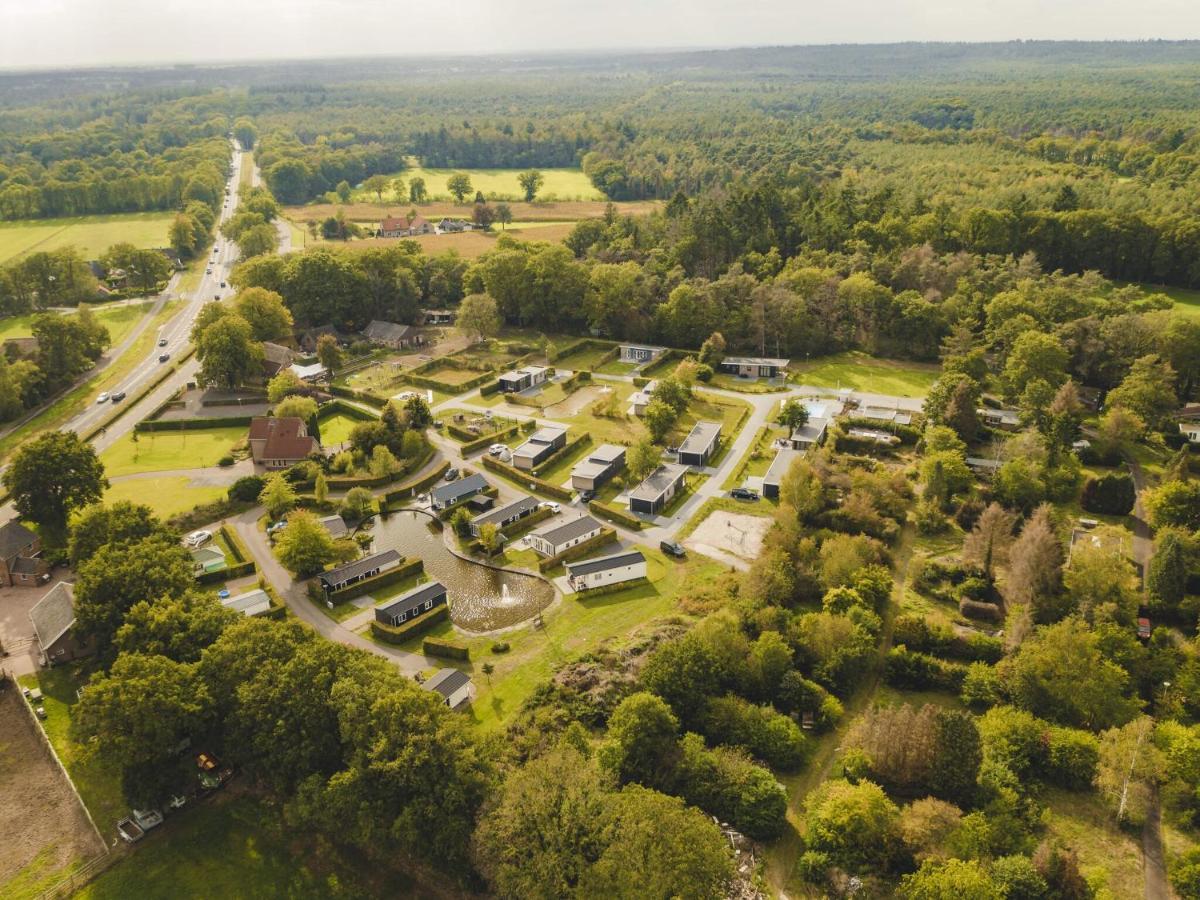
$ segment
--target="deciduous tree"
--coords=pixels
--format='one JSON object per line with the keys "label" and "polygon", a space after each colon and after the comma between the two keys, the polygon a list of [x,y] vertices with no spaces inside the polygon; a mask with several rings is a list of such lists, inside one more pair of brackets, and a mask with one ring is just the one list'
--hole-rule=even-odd
{"label": "deciduous tree", "polygon": [[51,546],[61,545],[65,541],[68,518],[72,511],[98,501],[109,484],[104,475],[104,468],[94,449],[73,432],[47,432],[24,444],[13,457],[3,475],[3,482],[21,516],[43,527],[42,539]]}

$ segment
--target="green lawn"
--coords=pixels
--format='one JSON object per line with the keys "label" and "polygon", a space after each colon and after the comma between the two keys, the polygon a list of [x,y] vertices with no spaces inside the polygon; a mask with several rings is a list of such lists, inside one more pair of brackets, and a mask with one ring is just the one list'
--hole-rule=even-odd
{"label": "green lawn", "polygon": [[576,370],[593,369],[600,361],[604,357],[609,354],[616,345],[605,345],[603,346],[586,346],[578,351],[566,356],[559,357],[553,364],[558,369]]}
{"label": "green lawn", "polygon": [[747,477],[765,475],[777,453],[770,448],[773,440],[786,434],[786,429],[774,428],[768,425],[760,428],[751,444],[723,484],[726,491],[742,484]]}
{"label": "green lawn", "polygon": [[[454,174],[466,174],[470,177],[472,197],[475,191],[482,191],[488,199],[523,200],[524,192],[516,179],[522,169],[479,169],[461,168],[449,169],[431,168],[415,165],[401,172],[394,173],[388,178],[402,177],[407,185],[415,177],[423,177],[430,200],[453,200],[446,186],[447,179]],[[538,169],[544,177],[544,182],[537,195],[537,200],[603,200],[604,196],[594,188],[588,178],[580,169],[561,168],[557,169]],[[374,202],[378,199],[373,192],[360,188],[354,191],[352,201],[357,202]],[[408,203],[407,196],[398,199],[390,189],[383,194],[384,201]],[[464,206],[464,216],[470,209]]]}
{"label": "green lawn", "polygon": [[1200,318],[1200,290],[1196,290],[1143,283],[1139,285],[1148,293],[1159,293],[1164,294],[1175,302],[1175,310],[1180,313],[1193,318]]}
{"label": "green lawn", "polygon": [[106,474],[110,477],[146,472],[176,470],[215,466],[222,457],[229,453],[235,444],[247,436],[246,426],[230,426],[213,429],[131,433],[124,436],[101,454]]}
{"label": "green lawn", "polygon": [[28,253],[56,249],[69,245],[75,246],[84,259],[96,259],[113,244],[126,241],[142,248],[164,247],[168,245],[167,236],[169,227],[175,216],[173,212],[149,212],[117,215],[12,221],[0,223],[0,263]]}
{"label": "green lawn", "polygon": [[793,363],[789,368],[790,380],[808,386],[839,389],[846,388],[861,391],[911,397],[923,397],[938,375],[939,367],[935,365],[875,358],[857,350],[822,358],[808,363]]}
{"label": "green lawn", "polygon": [[318,422],[322,444],[326,446],[336,445],[349,440],[351,432],[356,425],[362,424],[366,420],[353,417],[339,412],[320,416]]}
{"label": "green lawn", "polygon": [[1111,897],[1141,897],[1144,892],[1144,882],[1140,834],[1129,834],[1116,826],[1113,815],[1095,792],[1080,793],[1047,787],[1044,799],[1048,808],[1047,823],[1049,834],[1059,838],[1078,855],[1081,872],[1093,887],[1106,887]]}
{"label": "green lawn", "polygon": [[106,492],[104,498],[105,502],[111,503],[123,500],[147,505],[160,517],[165,519],[180,513],[189,511],[198,505],[215,501],[226,496],[228,488],[216,486],[191,486],[188,476],[165,476],[152,478],[134,478],[114,483]]}
{"label": "green lawn", "polygon": [[[92,308],[97,320],[108,328],[113,345],[119,344],[148,310],[152,301],[147,301],[143,303],[106,307],[101,306]],[[32,336],[32,324],[35,316],[31,314],[0,319],[0,341],[20,337]]]}

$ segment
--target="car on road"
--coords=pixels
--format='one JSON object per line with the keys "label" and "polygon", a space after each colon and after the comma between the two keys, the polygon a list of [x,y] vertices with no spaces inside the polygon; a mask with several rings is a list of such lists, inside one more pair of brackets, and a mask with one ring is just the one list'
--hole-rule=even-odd
{"label": "car on road", "polygon": [[747,501],[758,501],[760,498],[758,492],[744,487],[740,487],[730,490],[730,496],[735,499]]}
{"label": "car on road", "polygon": [[212,532],[205,530],[197,530],[187,535],[184,539],[185,546],[192,548],[198,548],[212,539]]}
{"label": "car on road", "polygon": [[223,289],[227,287],[226,281],[222,281],[219,286]]}
{"label": "car on road", "polygon": [[592,490],[583,490],[579,492],[579,499],[581,503],[587,503],[594,499],[596,495],[596,492]]}
{"label": "car on road", "polygon": [[109,392],[103,392],[97,397],[96,404],[102,404],[108,402],[110,398]]}
{"label": "car on road", "polygon": [[166,338],[160,338],[158,342],[158,347],[163,347],[167,346],[168,342]]}
{"label": "car on road", "polygon": [[489,446],[488,451],[489,455],[495,457],[504,454],[508,449],[507,445],[500,443],[496,443]]}
{"label": "car on road", "polygon": [[120,402],[125,399],[127,393],[123,391],[119,391],[111,395],[111,401],[114,403]]}
{"label": "car on road", "polygon": [[213,268],[210,267],[206,268],[206,274],[212,274],[212,269]]}
{"label": "car on road", "polygon": [[444,478],[445,478],[445,481],[450,482],[458,479],[459,475],[459,471],[455,468],[451,468],[446,471]]}
{"label": "car on road", "polygon": [[169,361],[170,357],[170,353],[163,353],[159,355],[158,359],[160,363],[165,363]]}
{"label": "car on road", "polygon": [[539,508],[547,509],[556,514],[561,511],[561,507],[559,503],[554,501],[543,501],[539,503]]}
{"label": "car on road", "polygon": [[682,545],[676,542],[670,541],[662,541],[660,544],[660,550],[667,554],[678,558],[682,558],[686,556],[686,552]]}

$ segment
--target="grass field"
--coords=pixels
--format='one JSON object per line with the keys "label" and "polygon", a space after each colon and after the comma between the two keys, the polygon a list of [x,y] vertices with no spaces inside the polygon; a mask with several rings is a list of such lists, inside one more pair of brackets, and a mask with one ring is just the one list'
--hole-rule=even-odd
{"label": "grass field", "polygon": [[[288,219],[304,227],[311,221],[319,222],[341,211],[347,219],[357,222],[376,222],[388,215],[402,215],[414,208],[427,220],[436,221],[444,217],[462,218],[471,214],[470,204],[456,204],[452,201],[435,201],[417,205],[388,200],[380,205],[373,196],[348,204],[317,203],[312,205],[287,207],[282,211]],[[602,200],[532,202],[509,202],[515,224],[523,222],[548,222],[571,223],[587,218],[596,218],[604,216],[609,202]],[[660,207],[659,201],[629,201],[612,203],[619,215],[645,215]]]}
{"label": "grass field", "polygon": [[84,259],[97,259],[108,247],[119,242],[127,242],[146,248],[167,246],[167,233],[175,213],[149,212],[142,213],[35,220],[23,220],[0,223],[0,263],[31,252],[50,250],[74,244]]}
{"label": "grass field", "polygon": [[252,185],[254,162],[253,153],[244,153],[241,157],[241,163],[239,173],[239,190],[242,191],[248,190]]}
{"label": "grass field", "polygon": [[[462,258],[473,259],[495,248],[497,239],[503,231],[496,229],[489,233],[477,232],[467,232],[459,234],[428,234],[405,239],[417,242],[426,253],[434,254],[449,250],[456,250]],[[528,230],[519,225],[509,226],[506,233],[529,241],[559,242],[568,236],[574,226],[571,222],[543,222]],[[349,242],[348,246],[359,248],[371,246],[393,246],[400,239],[388,238],[367,238]],[[311,246],[322,242],[310,240]],[[343,246],[341,242],[330,242],[338,246]]]}
{"label": "grass field", "polygon": [[[525,195],[517,179],[522,169],[449,169],[427,168],[418,165],[393,174],[389,178],[402,177],[407,185],[413,177],[423,177],[430,200],[449,200],[453,198],[446,186],[447,179],[452,175],[461,173],[470,176],[472,197],[475,191],[482,191],[489,200],[519,200]],[[603,195],[593,187],[589,179],[580,169],[539,169],[545,180],[538,192],[538,197],[549,200],[604,200]],[[376,201],[376,194],[360,188],[354,191],[352,201]],[[383,193],[384,202],[401,203],[408,202],[408,196],[398,197],[390,190]]]}
{"label": "grass field", "polygon": [[364,421],[342,413],[333,413],[318,417],[318,423],[322,444],[326,446],[332,446],[348,441],[353,428]]}
{"label": "grass field", "polygon": [[1149,284],[1138,285],[1148,292],[1165,294],[1175,302],[1175,311],[1193,318],[1200,318],[1200,290],[1194,290]]}
{"label": "grass field", "polygon": [[228,488],[217,486],[191,486],[188,476],[163,476],[161,477],[128,479],[114,483],[105,493],[104,502],[109,503],[123,500],[147,505],[159,516],[164,519],[180,513],[189,511],[199,504],[212,502],[226,496]]}
{"label": "grass field", "polygon": [[[113,345],[119,344],[145,313],[153,301],[147,301],[143,303],[106,307],[94,307],[93,311],[97,320],[108,328]],[[0,319],[0,341],[32,335],[33,314]]]}
{"label": "grass field", "polygon": [[165,471],[215,466],[221,457],[229,453],[234,444],[246,437],[246,429],[242,425],[202,430],[187,430],[175,432],[148,432],[137,434],[136,443],[132,432],[124,436],[101,454],[101,460],[109,477],[156,471]]}
{"label": "grass field", "polygon": [[909,397],[923,397],[937,377],[939,369],[938,365],[874,358],[858,350],[826,357],[807,363],[794,363],[789,367],[790,379],[797,383],[814,387],[840,389],[849,388],[853,390]]}

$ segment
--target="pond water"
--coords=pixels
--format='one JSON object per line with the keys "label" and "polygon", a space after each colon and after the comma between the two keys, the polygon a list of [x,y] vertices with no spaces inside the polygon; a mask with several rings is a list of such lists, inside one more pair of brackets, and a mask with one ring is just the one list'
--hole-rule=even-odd
{"label": "pond water", "polygon": [[382,520],[376,519],[372,532],[375,544],[374,552],[395,548],[402,556],[422,558],[427,576],[442,582],[447,587],[451,618],[456,625],[467,630],[482,632],[518,624],[546,608],[555,597],[554,588],[543,579],[519,573],[498,571],[459,558],[446,547],[440,526],[427,515],[411,511],[399,511]]}

